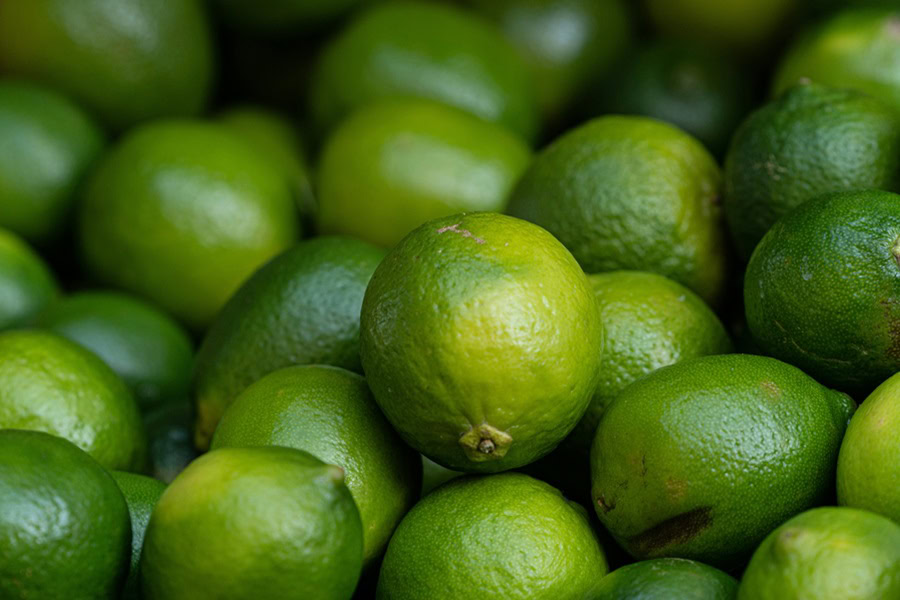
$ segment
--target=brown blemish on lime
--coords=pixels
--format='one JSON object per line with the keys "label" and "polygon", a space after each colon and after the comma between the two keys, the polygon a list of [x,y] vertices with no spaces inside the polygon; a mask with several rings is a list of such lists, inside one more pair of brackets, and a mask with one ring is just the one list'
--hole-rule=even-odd
{"label": "brown blemish on lime", "polygon": [[447,232],[451,232],[459,234],[466,238],[470,238],[479,244],[486,244],[485,240],[476,236],[468,230],[460,228],[458,223],[443,227],[437,230],[438,235]]}
{"label": "brown blemish on lime", "polygon": [[665,484],[666,490],[670,498],[677,501],[683,498],[687,491],[688,485],[685,480],[670,477],[666,479]]}
{"label": "brown blemish on lime", "polygon": [[764,393],[772,400],[778,400],[781,396],[781,391],[779,387],[773,381],[769,380],[765,380],[760,383],[760,386]]}
{"label": "brown blemish on lime", "polygon": [[712,524],[712,507],[700,507],[665,520],[641,533],[626,540],[630,551],[638,555],[652,555],[671,547],[681,545],[688,542],[700,534]]}
{"label": "brown blemish on lime", "polygon": [[601,493],[597,499],[597,503],[600,508],[605,515],[616,507],[614,500],[607,500],[603,494]]}
{"label": "brown blemish on lime", "polygon": [[881,307],[884,315],[888,335],[890,339],[890,343],[887,349],[886,354],[890,357],[900,361],[900,319],[895,313],[895,301],[891,298],[886,298],[879,301]]}

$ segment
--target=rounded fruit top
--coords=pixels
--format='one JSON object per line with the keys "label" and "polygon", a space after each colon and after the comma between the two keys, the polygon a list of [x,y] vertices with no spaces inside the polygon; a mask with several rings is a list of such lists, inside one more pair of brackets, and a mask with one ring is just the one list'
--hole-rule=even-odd
{"label": "rounded fruit top", "polygon": [[601,600],[735,600],[738,589],[738,582],[735,578],[720,570],[699,562],[678,558],[661,558],[637,562],[619,568],[603,578],[593,600]]}
{"label": "rounded fruit top", "polygon": [[18,236],[0,227],[0,330],[32,324],[39,314],[56,299],[59,293],[58,285],[53,274],[40,256]]}

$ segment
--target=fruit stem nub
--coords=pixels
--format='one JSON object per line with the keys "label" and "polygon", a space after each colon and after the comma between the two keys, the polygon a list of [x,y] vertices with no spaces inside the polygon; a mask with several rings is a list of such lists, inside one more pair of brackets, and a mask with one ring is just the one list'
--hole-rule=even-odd
{"label": "fruit stem nub", "polygon": [[459,443],[469,460],[476,462],[500,459],[505,455],[513,441],[512,437],[507,433],[496,428],[485,422],[471,428],[459,437]]}

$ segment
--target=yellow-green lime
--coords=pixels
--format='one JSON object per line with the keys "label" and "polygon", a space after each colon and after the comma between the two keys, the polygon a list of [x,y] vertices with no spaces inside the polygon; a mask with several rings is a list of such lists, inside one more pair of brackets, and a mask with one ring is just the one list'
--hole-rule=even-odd
{"label": "yellow-green lime", "polygon": [[720,570],[700,562],[677,558],[657,558],[638,562],[621,567],[603,578],[593,600],[735,600],[738,589],[738,582],[735,578]]}
{"label": "yellow-green lime", "polygon": [[344,468],[346,485],[354,499],[362,521],[364,542],[363,561],[368,565],[381,556],[394,529],[419,496],[422,468],[419,455],[400,439],[380,412],[362,376],[338,367],[312,365],[289,367],[270,373],[243,391],[225,413],[216,430],[211,448],[270,446],[285,446],[307,451],[321,460]]}
{"label": "yellow-green lime", "polygon": [[106,468],[135,471],[143,469],[146,458],[146,438],[135,401],[126,386],[102,360],[86,349],[54,333],[36,330],[20,330],[0,333],[0,428],[26,429],[46,432],[68,440],[89,454]]}
{"label": "yellow-green lime", "polygon": [[153,509],[166,487],[164,483],[152,478],[138,474],[119,471],[113,471],[111,474],[125,499],[127,505],[131,523],[131,559],[129,572],[122,595],[120,600],[140,600],[139,565],[144,536]]}
{"label": "yellow-green lime", "polygon": [[0,228],[0,330],[27,325],[33,322],[39,314],[57,298],[59,291],[55,277],[41,257],[23,240],[17,235],[8,230]]}
{"label": "yellow-green lime", "polygon": [[86,171],[102,150],[104,142],[100,129],[82,109],[69,99],[50,89],[17,80],[0,79],[0,172],[0,227],[7,228],[34,243],[46,243],[57,237],[69,216],[76,189]]}
{"label": "yellow-green lime", "polygon": [[319,600],[350,600],[361,570],[363,537],[358,511],[343,481],[343,471],[299,450],[275,446],[262,448],[222,448],[199,457],[169,485],[155,507],[145,534],[140,572],[143,600],[196,600],[200,598],[239,600],[250,598],[315,598]]}
{"label": "yellow-green lime", "polygon": [[628,386],[607,409],[598,427],[591,452],[592,494],[599,519],[621,545],[636,558],[681,557],[725,567],[737,566],[773,528],[792,515],[824,501],[832,489],[839,445],[855,405],[847,395],[828,389],[794,367],[767,357],[732,354],[696,358],[658,369]]}
{"label": "yellow-green lime", "polygon": [[466,211],[503,211],[512,188],[530,161],[532,152],[523,141],[500,126],[482,120],[455,108],[427,100],[405,99],[375,103],[354,113],[336,128],[324,146],[317,171],[318,210],[317,223],[319,232],[347,234],[384,247],[392,247],[414,228],[429,220]]}
{"label": "yellow-green lime", "polygon": [[254,270],[298,240],[298,214],[287,180],[274,164],[260,156],[254,148],[225,126],[197,120],[162,120],[131,130],[108,152],[89,179],[78,215],[78,231],[83,258],[91,274],[102,282],[145,297],[195,329],[204,329],[229,297]]}
{"label": "yellow-green lime", "polygon": [[519,473],[504,473],[495,475],[463,477],[448,483],[428,495],[404,518],[390,542],[381,570],[376,596],[377,600],[412,600],[422,598],[434,600],[455,600],[473,595],[511,600],[578,600],[593,597],[607,569],[605,557],[583,509],[564,498],[559,491],[545,483]]}
{"label": "yellow-green lime", "polygon": [[805,600],[809,599],[882,600],[900,597],[900,526],[886,518],[867,511],[842,507],[823,507],[809,510],[794,517],[773,531],[756,550],[743,576],[737,600]]}
{"label": "yellow-green lime", "polygon": [[586,277],[570,253],[546,231],[523,220],[492,213],[469,213],[430,221],[409,234],[380,264],[367,288],[362,307],[360,351],[367,380],[381,409],[406,442],[442,466],[461,471],[494,472],[525,465],[548,453],[570,432],[587,408],[597,383],[603,336],[597,304]]}
{"label": "yellow-green lime", "polygon": [[625,269],[656,272],[689,287],[709,303],[716,304],[723,290],[726,267],[726,249],[719,202],[721,173],[713,157],[697,140],[671,125],[643,117],[609,116],[589,121],[558,138],[538,155],[513,192],[507,212],[546,228],[567,247],[588,273]]}
{"label": "yellow-green lime", "polygon": [[11,599],[60,600],[118,598],[127,574],[131,540],[128,510],[125,500],[107,471],[88,455],[66,440],[41,432],[0,429],[0,597]]}
{"label": "yellow-green lime", "polygon": [[241,0],[214,0],[212,3],[225,22],[234,29],[251,34],[277,38],[304,33],[327,25],[366,2],[368,0],[258,0],[252,4]]}
{"label": "yellow-green lime", "polygon": [[359,329],[360,309],[367,284],[384,255],[384,251],[361,241],[346,237],[324,236],[303,242],[274,259],[251,277],[227,303],[205,336],[195,362],[193,391],[197,412],[196,443],[199,448],[206,449],[221,415],[239,393],[249,385],[272,371],[296,364],[327,364],[361,372],[359,353]]}

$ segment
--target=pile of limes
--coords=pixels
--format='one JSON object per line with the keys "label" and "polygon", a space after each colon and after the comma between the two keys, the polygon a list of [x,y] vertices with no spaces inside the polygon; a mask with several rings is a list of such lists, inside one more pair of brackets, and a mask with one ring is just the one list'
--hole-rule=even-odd
{"label": "pile of limes", "polygon": [[900,600],[900,3],[890,0],[0,0],[0,600]]}

